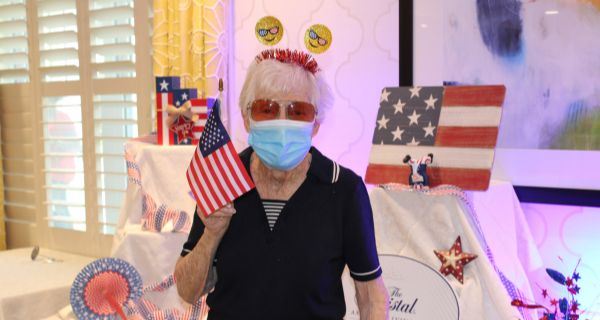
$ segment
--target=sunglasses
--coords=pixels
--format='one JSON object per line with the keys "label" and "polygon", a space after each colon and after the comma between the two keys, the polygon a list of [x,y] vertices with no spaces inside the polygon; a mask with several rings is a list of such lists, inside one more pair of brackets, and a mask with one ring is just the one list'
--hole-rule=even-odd
{"label": "sunglasses", "polygon": [[278,33],[278,27],[273,27],[269,29],[259,29],[258,32],[261,37],[263,37],[267,36],[268,33],[270,33],[274,35]]}
{"label": "sunglasses", "polygon": [[255,121],[275,120],[279,118],[281,106],[284,106],[286,118],[290,120],[309,122],[313,122],[317,113],[315,106],[311,103],[299,101],[292,101],[278,100],[278,101],[267,99],[257,99],[252,102],[249,107],[251,118]]}
{"label": "sunglasses", "polygon": [[309,32],[309,37],[314,40],[318,40],[317,42],[322,46],[326,45],[327,44],[327,40],[318,36],[316,32],[311,29]]}

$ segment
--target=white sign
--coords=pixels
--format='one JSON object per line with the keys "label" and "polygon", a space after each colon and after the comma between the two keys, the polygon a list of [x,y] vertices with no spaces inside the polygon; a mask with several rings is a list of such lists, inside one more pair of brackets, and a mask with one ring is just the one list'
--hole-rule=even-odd
{"label": "white sign", "polygon": [[[452,288],[443,275],[427,265],[411,258],[393,255],[380,255],[379,259],[383,270],[383,279],[390,295],[389,314],[389,320],[429,320],[433,319],[440,320],[459,320],[459,312],[458,301]],[[347,309],[345,319],[359,319],[359,313],[356,303],[354,286],[346,271],[343,276],[343,283]]]}

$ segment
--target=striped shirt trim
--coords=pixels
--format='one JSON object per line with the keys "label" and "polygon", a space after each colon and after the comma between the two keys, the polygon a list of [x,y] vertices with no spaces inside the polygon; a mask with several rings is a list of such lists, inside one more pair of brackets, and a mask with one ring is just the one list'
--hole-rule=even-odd
{"label": "striped shirt trim", "polygon": [[378,266],[377,268],[371,271],[362,273],[358,273],[354,272],[351,270],[350,271],[351,274],[357,276],[367,276],[373,274],[377,272],[381,269],[381,266]]}
{"label": "striped shirt trim", "polygon": [[332,183],[338,182],[337,181],[339,177],[339,173],[340,169],[339,165],[335,162],[333,160],[333,169],[332,180],[331,184]]}
{"label": "striped shirt trim", "polygon": [[280,214],[287,202],[286,201],[276,200],[263,200],[262,202],[266,215],[269,226],[271,230],[273,229],[278,218]]}

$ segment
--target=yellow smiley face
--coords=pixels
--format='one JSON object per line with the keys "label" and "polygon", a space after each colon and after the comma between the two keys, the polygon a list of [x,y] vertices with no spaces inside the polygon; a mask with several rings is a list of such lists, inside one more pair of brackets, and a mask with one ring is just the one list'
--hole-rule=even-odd
{"label": "yellow smiley face", "polygon": [[280,21],[276,18],[272,16],[265,16],[259,20],[256,24],[255,29],[255,34],[259,42],[263,44],[271,46],[277,44],[282,38],[284,30],[282,25]]}
{"label": "yellow smiley face", "polygon": [[325,52],[330,47],[332,40],[332,35],[330,30],[324,25],[319,24],[315,24],[308,28],[305,34],[304,41],[306,47],[308,51],[312,53],[319,54]]}

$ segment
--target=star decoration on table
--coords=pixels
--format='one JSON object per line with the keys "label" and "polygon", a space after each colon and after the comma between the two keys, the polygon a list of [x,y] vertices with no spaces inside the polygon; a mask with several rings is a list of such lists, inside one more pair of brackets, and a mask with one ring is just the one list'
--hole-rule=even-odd
{"label": "star decoration on table", "polygon": [[442,263],[439,271],[446,276],[451,274],[463,285],[464,273],[464,266],[477,258],[477,255],[469,253],[463,252],[462,248],[461,239],[459,235],[450,249],[446,251],[444,250],[434,250],[435,254]]}
{"label": "star decoration on table", "polygon": [[177,135],[177,139],[180,141],[190,138],[190,139],[193,137],[192,132],[193,122],[189,119],[188,119],[184,116],[179,116],[176,120],[175,122],[170,129],[172,131]]}

